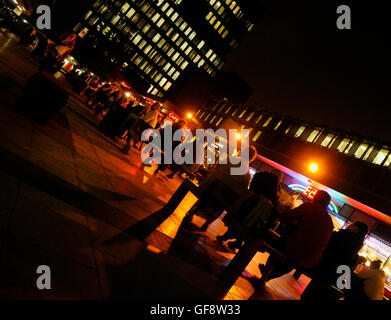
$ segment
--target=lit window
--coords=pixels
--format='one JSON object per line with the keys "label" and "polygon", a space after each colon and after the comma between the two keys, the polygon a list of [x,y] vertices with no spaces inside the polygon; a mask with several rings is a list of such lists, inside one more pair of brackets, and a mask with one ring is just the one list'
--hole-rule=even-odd
{"label": "lit window", "polygon": [[164,89],[165,91],[169,90],[170,86],[171,88],[172,83],[171,82],[167,82],[165,86],[164,85]]}
{"label": "lit window", "polygon": [[202,113],[199,118],[201,120],[205,113],[205,111],[203,112]]}
{"label": "lit window", "polygon": [[384,164],[385,167],[388,167],[391,163],[391,154],[390,154]]}
{"label": "lit window", "polygon": [[127,3],[126,3],[122,6],[121,11],[123,13],[124,13],[129,9],[130,5]]}
{"label": "lit window", "polygon": [[214,12],[210,11],[205,18],[207,19],[205,20],[209,20],[213,15],[213,13]]}
{"label": "lit window", "polygon": [[230,110],[232,107],[233,106],[229,106],[225,113],[227,114]]}
{"label": "lit window", "polygon": [[253,138],[252,141],[255,141],[253,142],[257,141],[257,140],[262,133],[262,131],[258,131]]}
{"label": "lit window", "polygon": [[136,11],[132,8],[127,12],[126,17],[131,18],[135,12]]}
{"label": "lit window", "polygon": [[183,70],[188,66],[188,62],[186,61],[185,60],[181,66],[182,71]]}
{"label": "lit window", "polygon": [[232,114],[232,116],[235,116],[239,109],[240,108],[236,108]]}
{"label": "lit window", "polygon": [[114,26],[118,21],[120,18],[120,17],[121,16],[117,15],[113,17],[111,21],[111,22]]}
{"label": "lit window", "polygon": [[377,154],[373,161],[374,164],[378,164],[378,165],[382,164],[382,163],[386,157],[388,153],[388,150],[382,149],[381,149]]}
{"label": "lit window", "polygon": [[361,144],[358,148],[354,154],[355,157],[357,158],[361,158],[365,152],[368,148],[368,145],[366,144]]}
{"label": "lit window", "polygon": [[151,21],[152,20],[155,24],[156,22],[160,17],[160,14],[158,13],[157,13],[152,17]]}
{"label": "lit window", "polygon": [[282,120],[281,119],[275,127],[274,130],[277,130],[280,126],[282,124]]}
{"label": "lit window", "polygon": [[[223,117],[221,117],[216,124],[217,127],[223,119]],[[390,158],[391,158],[391,157],[390,156]]]}
{"label": "lit window", "polygon": [[354,141],[351,141],[347,147],[344,152],[346,154],[350,151],[354,143]]}
{"label": "lit window", "polygon": [[88,18],[92,13],[91,9],[90,11],[88,11],[84,18],[86,21]]}
{"label": "lit window", "polygon": [[305,126],[301,126],[296,132],[294,136],[296,138],[300,137],[306,128]]}
{"label": "lit window", "polygon": [[372,152],[374,148],[374,146],[371,146],[366,152],[363,158],[363,160],[367,160]]}
{"label": "lit window", "polygon": [[263,114],[259,115],[255,122],[255,123],[259,123],[259,122],[262,118],[263,115],[261,115]]}
{"label": "lit window", "polygon": [[254,112],[250,113],[251,114],[247,117],[246,121],[250,121],[254,114]]}
{"label": "lit window", "polygon": [[159,41],[161,37],[161,35],[157,33],[152,39],[153,42],[155,43]]}
{"label": "lit window", "polygon": [[324,139],[321,144],[321,146],[326,147],[330,145],[330,143],[334,136],[334,134],[328,134]]}
{"label": "lit window", "polygon": [[271,121],[272,119],[272,117],[269,117],[265,123],[264,122],[263,127],[267,127]]}
{"label": "lit window", "polygon": [[315,140],[319,133],[319,130],[313,130],[307,139],[307,141],[312,143]]}
{"label": "lit window", "polygon": [[203,40],[198,44],[197,48],[200,49],[204,46],[205,42]]}
{"label": "lit window", "polygon": [[344,152],[345,148],[346,148],[350,141],[351,140],[346,138],[342,140],[342,141],[337,148],[338,151],[340,152]]}
{"label": "lit window", "polygon": [[196,32],[193,31],[190,35],[189,38],[191,40],[193,40],[196,35]]}
{"label": "lit window", "polygon": [[210,116],[212,114],[208,114],[204,120],[204,121],[208,121],[207,120]]}
{"label": "lit window", "polygon": [[242,118],[244,114],[245,114],[247,110],[243,110],[241,114],[240,113],[239,118]]}
{"label": "lit window", "polygon": [[213,124],[213,122],[216,117],[216,116],[215,114],[211,120],[210,119],[210,124]]}
{"label": "lit window", "polygon": [[226,39],[227,34],[228,36],[228,31],[226,30],[222,35],[223,40],[225,37]]}
{"label": "lit window", "polygon": [[179,77],[180,73],[179,71],[176,71],[172,78],[175,80]]}
{"label": "lit window", "polygon": [[134,38],[133,41],[133,42],[136,46],[142,38],[138,33]]}

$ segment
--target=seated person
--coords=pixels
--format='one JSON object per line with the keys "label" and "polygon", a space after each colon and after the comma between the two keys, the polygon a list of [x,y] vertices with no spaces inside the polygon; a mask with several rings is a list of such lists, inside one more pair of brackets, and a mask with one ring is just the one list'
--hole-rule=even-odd
{"label": "seated person", "polygon": [[[336,271],[339,265],[348,265],[353,271],[358,260],[358,253],[363,245],[366,236],[368,232],[368,226],[364,223],[360,221],[356,221],[348,226],[346,229],[342,229],[334,233],[324,252],[320,264],[314,269],[317,279],[323,283],[321,284],[335,285],[339,275]],[[337,300],[338,298],[334,293],[334,292],[319,284],[311,281],[301,295],[301,299],[316,299]]]}
{"label": "seated person", "polygon": [[382,270],[380,270],[382,263],[380,260],[374,260],[370,266],[370,270],[366,271],[362,271],[358,274],[358,278],[362,280],[363,286],[364,291],[369,300],[383,300],[385,281],[385,272]]}
{"label": "seated person", "polygon": [[[319,264],[323,253],[333,234],[333,224],[331,218],[328,213],[327,208],[331,200],[330,194],[320,189],[316,194],[313,199],[312,203],[305,203],[298,207],[292,210],[282,214],[282,219],[287,223],[287,231],[285,236],[281,239],[270,243],[272,247],[284,254],[299,267],[305,269],[309,269]],[[268,280],[279,277],[291,271],[293,268],[271,255],[267,261],[266,266],[260,265],[259,267],[262,274],[259,285],[263,285]]]}

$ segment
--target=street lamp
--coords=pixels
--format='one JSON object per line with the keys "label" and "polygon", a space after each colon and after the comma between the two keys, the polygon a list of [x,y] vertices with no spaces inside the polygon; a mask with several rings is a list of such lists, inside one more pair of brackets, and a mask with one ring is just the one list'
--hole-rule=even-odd
{"label": "street lamp", "polygon": [[318,168],[318,164],[314,163],[311,163],[309,166],[309,170],[314,173],[318,171],[319,167]]}
{"label": "street lamp", "polygon": [[192,119],[193,115],[190,113],[188,113],[187,116],[188,119]]}

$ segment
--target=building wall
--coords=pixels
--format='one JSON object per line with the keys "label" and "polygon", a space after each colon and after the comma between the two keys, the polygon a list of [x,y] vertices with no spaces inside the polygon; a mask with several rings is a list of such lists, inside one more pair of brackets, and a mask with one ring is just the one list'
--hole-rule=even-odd
{"label": "building wall", "polygon": [[124,69],[128,68],[136,72],[150,84],[147,93],[160,97],[164,97],[177,81],[186,76],[187,70],[191,67],[203,69],[212,77],[222,68],[227,54],[236,48],[244,36],[255,27],[249,17],[254,14],[247,14],[244,8],[240,6],[241,1],[215,0],[184,1],[176,0],[98,0],[85,13],[73,30],[79,33],[88,30],[86,37],[93,37],[106,40],[122,49],[125,55],[118,58],[118,62]]}

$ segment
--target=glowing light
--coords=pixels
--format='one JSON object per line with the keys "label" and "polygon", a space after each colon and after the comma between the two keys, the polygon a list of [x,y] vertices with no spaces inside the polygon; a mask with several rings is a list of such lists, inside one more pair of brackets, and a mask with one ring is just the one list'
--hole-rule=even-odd
{"label": "glowing light", "polygon": [[241,139],[241,134],[239,133],[236,134],[236,139],[239,140]]}
{"label": "glowing light", "polygon": [[[288,185],[288,187],[293,190],[301,193],[312,200],[318,190],[314,187],[310,185],[307,187],[304,186],[299,184],[292,184]],[[339,210],[337,206],[334,202],[331,201],[328,207],[329,211],[333,212],[337,214],[339,213]]]}
{"label": "glowing light", "polygon": [[127,98],[130,97],[131,94],[129,92],[125,92],[125,95]]}
{"label": "glowing light", "polygon": [[188,113],[187,116],[188,119],[190,119],[194,116],[190,113]]}
{"label": "glowing light", "polygon": [[317,172],[318,170],[318,165],[315,163],[311,163],[309,166],[309,170],[312,172]]}
{"label": "glowing light", "polygon": [[372,262],[368,261],[364,264],[368,267],[369,267],[371,263]]}

